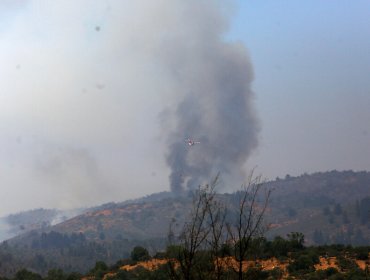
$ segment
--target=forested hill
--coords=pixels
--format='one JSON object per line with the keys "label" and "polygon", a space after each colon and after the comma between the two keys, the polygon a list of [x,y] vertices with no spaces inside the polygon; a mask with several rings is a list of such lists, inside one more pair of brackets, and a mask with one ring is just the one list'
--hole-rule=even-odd
{"label": "forested hill", "polygon": [[[77,270],[81,271],[85,268],[94,265],[95,260],[102,260],[111,263],[120,258],[126,257],[135,245],[142,245],[155,252],[165,247],[170,225],[180,228],[191,208],[192,201],[191,194],[180,196],[174,196],[170,193],[162,193],[148,196],[135,201],[116,203],[110,203],[88,210],[82,214],[53,226],[45,226],[41,229],[29,231],[17,237],[12,239],[0,246],[0,272],[9,273],[14,272],[19,267],[24,266],[45,271],[52,267],[61,267],[68,271]],[[269,225],[269,229],[266,234],[271,238],[277,235],[285,236],[291,232],[302,232],[305,236],[306,244],[328,244],[337,243],[359,245],[370,245],[370,172],[332,171],[294,177],[288,175],[283,179],[267,182],[266,187],[273,189],[272,195],[266,214],[266,219]],[[225,201],[229,201],[233,194],[221,194]]]}
{"label": "forested hill", "polygon": [[280,235],[284,235],[289,232],[294,231],[299,231],[305,234],[308,243],[313,244],[339,243],[348,244],[370,244],[370,172],[336,171],[315,173],[310,175],[306,174],[296,177],[292,177],[288,175],[283,179],[278,178],[274,181],[266,183],[268,186],[274,189],[270,204],[270,208],[272,212],[269,216],[272,225],[269,236]]}
{"label": "forested hill", "polygon": [[267,184],[274,187],[274,197],[285,197],[285,199],[299,195],[306,196],[306,200],[318,199],[318,200],[327,198],[336,202],[345,204],[356,200],[360,200],[367,196],[370,196],[370,172],[364,172],[344,171],[340,172],[335,170],[328,172],[321,172],[310,174],[311,175],[306,174],[296,177],[286,175],[284,179],[277,178]]}

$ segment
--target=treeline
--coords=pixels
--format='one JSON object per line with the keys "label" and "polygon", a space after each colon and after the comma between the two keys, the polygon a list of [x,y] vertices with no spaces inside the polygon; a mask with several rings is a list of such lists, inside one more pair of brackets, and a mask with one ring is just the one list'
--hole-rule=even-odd
{"label": "treeline", "polygon": [[[364,280],[370,278],[369,263],[369,257],[370,247],[357,247],[338,245],[311,247],[304,247],[304,236],[300,233],[290,233],[287,238],[275,237],[272,241],[261,238],[253,239],[244,260],[246,264],[250,264],[243,271],[242,279],[252,279],[256,280],[263,279],[299,279],[320,280],[351,279]],[[76,272],[66,272],[61,269],[51,269],[43,276],[30,270],[22,269],[15,273],[14,277],[10,278],[1,277],[0,280],[23,280],[27,279],[34,280],[73,280],[88,277],[92,279],[119,280],[135,280],[142,279],[147,280],[182,279],[240,279],[229,258],[233,258],[232,251],[243,245],[241,241],[234,245],[224,244],[217,257],[225,261],[221,271],[217,271],[211,250],[200,250],[195,253],[196,267],[188,277],[183,273],[181,265],[184,247],[180,245],[171,245],[163,252],[158,252],[151,256],[146,248],[139,246],[134,247],[129,257],[120,260],[115,264],[109,267],[104,261],[98,261],[87,273],[83,274]],[[335,265],[321,269],[315,269],[322,259],[335,259]],[[263,260],[275,260],[276,266],[267,268],[262,266]],[[144,264],[157,263],[153,260],[166,260],[155,267]],[[360,268],[357,263],[359,259],[368,266],[364,269]]]}
{"label": "treeline", "polygon": [[165,240],[164,239],[142,241],[119,238],[110,242],[103,242],[100,240],[91,241],[82,233],[78,233],[66,234],[52,231],[45,233],[33,233],[29,243],[14,243],[5,241],[0,246],[0,276],[5,276],[9,277],[14,275],[22,268],[26,268],[33,272],[37,272],[44,276],[50,270],[57,267],[66,273],[76,271],[84,273],[98,260],[102,260],[108,263],[113,263],[120,259],[129,257],[130,251],[138,244],[152,248],[157,246],[161,248],[165,247]]}

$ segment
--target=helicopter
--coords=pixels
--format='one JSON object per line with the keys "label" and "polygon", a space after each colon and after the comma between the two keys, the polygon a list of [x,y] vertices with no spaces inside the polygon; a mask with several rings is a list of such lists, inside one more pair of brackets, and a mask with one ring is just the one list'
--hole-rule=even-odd
{"label": "helicopter", "polygon": [[188,138],[186,141],[189,146],[194,146],[196,144],[200,144],[200,142],[199,141],[195,141],[192,139]]}

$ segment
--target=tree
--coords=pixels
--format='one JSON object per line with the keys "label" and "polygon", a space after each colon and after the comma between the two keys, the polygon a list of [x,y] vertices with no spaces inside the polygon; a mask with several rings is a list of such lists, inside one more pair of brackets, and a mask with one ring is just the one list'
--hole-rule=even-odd
{"label": "tree", "polygon": [[[198,258],[206,256],[199,254],[201,250],[206,248],[207,244],[207,239],[211,231],[211,229],[207,223],[208,216],[210,212],[211,206],[214,202],[215,193],[214,190],[219,176],[216,176],[212,183],[203,187],[199,187],[193,198],[193,205],[188,219],[185,223],[178,238],[179,239],[180,247],[172,247],[176,248],[177,258],[176,258],[180,265],[180,274],[176,273],[175,264],[170,262],[170,270],[172,278],[189,280],[196,278],[195,273],[203,270],[196,267],[196,266],[204,263]],[[174,234],[171,225],[169,234],[170,240],[174,238]]]}
{"label": "tree", "polygon": [[90,270],[89,274],[95,277],[95,279],[102,279],[104,275],[108,270],[108,267],[106,263],[102,261],[97,261],[94,268]]}
{"label": "tree", "polygon": [[[238,268],[234,271],[239,279],[243,279],[244,275],[243,268],[243,263],[252,244],[252,240],[262,236],[265,230],[263,219],[271,191],[267,190],[262,194],[263,184],[260,176],[254,178],[253,171],[250,175],[246,184],[242,186],[241,190],[230,196],[230,201],[222,201],[215,190],[218,180],[218,175],[210,184],[199,188],[195,194],[193,200],[193,206],[191,212],[180,233],[178,239],[180,247],[171,247],[177,249],[177,260],[179,264],[179,270],[176,271],[174,262],[170,265],[171,277],[175,279],[222,279],[222,275],[225,271],[225,263],[220,258],[230,253],[230,247],[227,243],[232,244],[231,250],[231,254],[238,262]],[[170,226],[170,240],[174,240],[174,234]],[[230,265],[230,269],[234,269],[234,265]]]}
{"label": "tree", "polygon": [[299,232],[292,232],[288,234],[287,235],[288,239],[290,243],[290,249],[291,251],[295,251],[300,250],[304,248],[304,234],[303,234]]}
{"label": "tree", "polygon": [[291,263],[289,264],[288,268],[289,272],[303,271],[302,272],[314,271],[314,263],[310,256],[306,255],[299,255],[298,258]]}
{"label": "tree", "polygon": [[210,255],[214,268],[210,270],[214,279],[220,280],[224,272],[224,263],[221,259],[228,255],[229,255],[228,248],[227,243],[226,245],[227,237],[225,224],[227,213],[227,208],[224,203],[217,199],[217,195],[215,191],[216,183],[217,183],[217,176],[215,181],[209,186],[208,190],[205,194],[204,198],[206,203],[207,219],[207,224],[210,229],[209,236],[207,239]]}
{"label": "tree", "polygon": [[289,249],[289,242],[280,236],[276,236],[272,242],[271,243],[271,249],[273,256],[278,257],[285,257],[288,255]]}
{"label": "tree", "polygon": [[14,279],[15,280],[42,280],[42,277],[38,274],[25,269],[21,269],[23,270],[18,271],[15,276]]}
{"label": "tree", "polygon": [[234,246],[234,258],[237,260],[238,264],[236,271],[239,279],[243,279],[243,262],[253,239],[263,236],[266,229],[263,224],[263,220],[270,196],[271,190],[265,190],[263,195],[261,196],[263,184],[261,176],[254,177],[252,171],[248,178],[247,183],[243,185],[241,191],[238,192],[236,197],[237,207],[234,218],[226,223],[227,231],[229,237],[233,244],[239,244],[239,246]]}
{"label": "tree", "polygon": [[131,259],[136,262],[141,261],[145,261],[150,259],[150,254],[149,256],[148,250],[143,247],[139,246],[135,246],[131,253]]}

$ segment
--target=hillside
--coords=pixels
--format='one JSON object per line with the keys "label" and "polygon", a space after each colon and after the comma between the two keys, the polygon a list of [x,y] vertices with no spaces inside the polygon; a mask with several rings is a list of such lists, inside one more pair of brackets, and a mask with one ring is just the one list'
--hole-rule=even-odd
{"label": "hillside", "polygon": [[[68,271],[76,270],[81,271],[93,265],[96,260],[103,260],[109,263],[113,263],[118,259],[126,257],[135,245],[143,245],[153,252],[161,250],[166,246],[166,239],[171,221],[175,230],[181,227],[191,206],[192,200],[192,194],[174,197],[170,192],[152,195],[139,200],[119,203],[110,203],[90,209],[80,215],[53,226],[48,226],[30,231],[16,237],[3,244],[0,248],[0,272],[14,273],[21,265],[46,271],[50,267],[58,266]],[[287,176],[283,179],[279,179],[265,183],[266,187],[274,190],[265,216],[270,225],[267,237],[273,237],[277,235],[285,236],[292,231],[302,232],[305,236],[306,244],[325,244],[338,243],[360,245],[370,245],[370,225],[370,172],[333,171],[295,177]],[[221,194],[220,198],[231,205],[234,194]],[[9,259],[10,254],[13,261],[4,261]]]}
{"label": "hillside", "polygon": [[[333,171],[324,173],[307,174],[297,177],[288,176],[284,179],[280,179],[266,183],[266,187],[273,190],[266,217],[271,225],[267,236],[284,235],[290,232],[295,231],[305,233],[307,244],[340,243],[362,245],[369,244],[370,239],[368,208],[370,210],[369,201],[365,198],[370,197],[370,172],[343,172]],[[190,208],[192,201],[191,196],[174,197],[163,194],[159,196],[154,195],[129,203],[111,203],[64,222],[55,226],[52,230],[63,233],[82,232],[88,239],[96,241],[103,238],[108,241],[112,241],[118,238],[144,240],[150,238],[160,238],[166,236],[171,219],[175,219],[177,224],[181,225]],[[226,202],[232,200],[232,195],[224,193],[223,198]]]}

